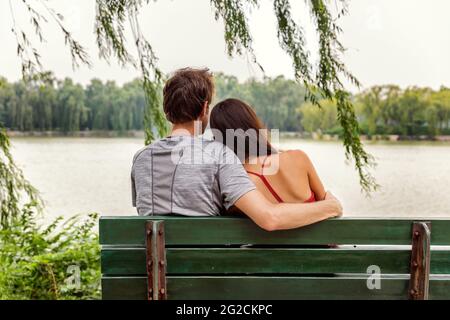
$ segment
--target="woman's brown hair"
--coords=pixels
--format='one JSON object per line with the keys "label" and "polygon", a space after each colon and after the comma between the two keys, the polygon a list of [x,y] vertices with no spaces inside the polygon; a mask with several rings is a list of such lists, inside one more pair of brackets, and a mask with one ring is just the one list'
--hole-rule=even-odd
{"label": "woman's brown hair", "polygon": [[[263,123],[258,117],[253,109],[249,105],[242,101],[237,99],[227,99],[215,105],[211,112],[210,119],[210,126],[214,136],[215,140],[221,142],[229,147],[239,156],[241,161],[247,160],[251,157],[256,157],[278,153],[272,146],[263,132],[266,128]],[[245,146],[245,150],[239,150],[239,138],[244,138]],[[233,136],[228,135],[226,130],[234,130]],[[246,137],[240,137],[239,131]],[[253,144],[256,148],[249,147]],[[243,155],[240,154],[240,151],[244,151]],[[233,141],[228,140],[233,139]]]}

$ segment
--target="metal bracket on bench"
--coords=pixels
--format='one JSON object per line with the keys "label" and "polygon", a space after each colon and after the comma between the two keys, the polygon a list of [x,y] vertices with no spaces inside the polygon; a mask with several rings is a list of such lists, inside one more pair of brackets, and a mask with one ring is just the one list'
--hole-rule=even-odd
{"label": "metal bracket on bench", "polygon": [[148,221],[146,224],[146,260],[147,278],[148,276],[147,284],[148,300],[167,300],[166,275],[166,267],[165,244],[164,221]]}
{"label": "metal bracket on bench", "polygon": [[412,249],[411,253],[410,276],[409,291],[408,296],[410,300],[428,300],[429,288],[430,260],[431,225],[429,222],[414,222],[412,230]]}

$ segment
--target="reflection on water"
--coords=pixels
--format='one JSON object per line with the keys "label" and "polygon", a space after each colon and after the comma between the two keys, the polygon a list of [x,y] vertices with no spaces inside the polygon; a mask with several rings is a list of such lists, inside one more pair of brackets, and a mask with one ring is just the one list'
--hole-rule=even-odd
{"label": "reflection on water", "polygon": [[[377,158],[378,165],[374,172],[378,182],[382,187],[380,191],[375,193],[369,198],[361,193],[356,172],[351,165],[346,165],[342,145],[337,142],[319,142],[289,139],[281,141],[280,149],[302,149],[310,156],[327,189],[331,190],[343,201],[346,216],[433,217],[450,217],[450,144],[417,143],[369,144],[366,149]],[[131,206],[130,181],[130,169],[133,155],[142,145],[142,139],[62,138],[13,138],[13,153],[18,163],[23,169],[27,178],[39,189],[47,203],[49,213],[53,216],[62,215],[69,216],[77,213],[98,212],[104,215],[132,215],[136,212]]]}

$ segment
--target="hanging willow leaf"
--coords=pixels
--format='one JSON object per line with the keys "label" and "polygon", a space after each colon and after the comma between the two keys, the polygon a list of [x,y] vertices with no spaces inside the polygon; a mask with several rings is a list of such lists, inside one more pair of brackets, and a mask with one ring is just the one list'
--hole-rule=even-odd
{"label": "hanging willow leaf", "polygon": [[[43,203],[38,192],[24,177],[23,173],[17,166],[13,160],[10,150],[10,142],[4,127],[0,123],[0,229],[8,226],[12,221],[12,219],[19,217],[21,213],[20,205],[21,201],[32,204],[35,209],[39,212],[43,209]],[[22,197],[25,193],[25,199]]]}
{"label": "hanging willow leaf", "polygon": [[[155,139],[155,133],[159,136],[163,136],[167,134],[168,128],[167,122],[162,111],[160,91],[164,81],[163,74],[157,65],[158,60],[151,45],[144,36],[140,27],[138,15],[143,2],[138,0],[132,1],[120,1],[98,0],[96,3],[96,27],[97,43],[100,50],[101,57],[109,61],[112,56],[115,56],[120,63],[125,66],[129,64],[134,66],[140,70],[142,77],[142,82],[147,104],[144,116],[145,138],[145,143],[148,144]],[[125,42],[124,31],[128,22],[133,35],[135,47],[138,54],[137,60],[134,58],[126,46]]]}

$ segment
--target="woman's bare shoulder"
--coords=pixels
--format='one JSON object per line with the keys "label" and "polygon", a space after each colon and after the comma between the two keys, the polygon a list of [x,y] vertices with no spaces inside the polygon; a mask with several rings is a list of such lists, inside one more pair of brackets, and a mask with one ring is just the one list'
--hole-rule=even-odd
{"label": "woman's bare shoulder", "polygon": [[287,164],[291,164],[302,165],[302,164],[307,165],[309,162],[309,158],[307,154],[304,151],[300,150],[287,150],[279,153],[280,161],[281,162],[283,162]]}

